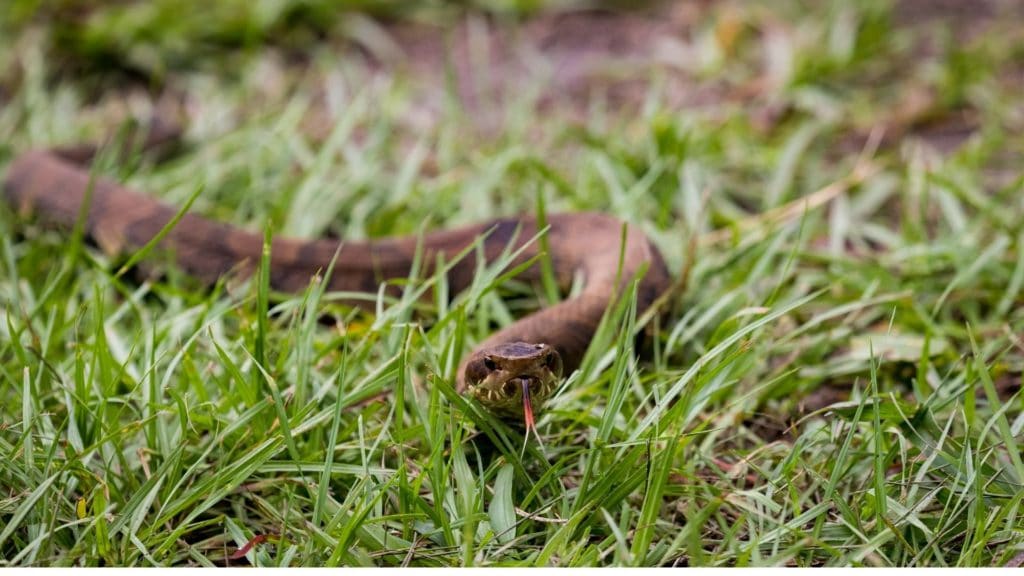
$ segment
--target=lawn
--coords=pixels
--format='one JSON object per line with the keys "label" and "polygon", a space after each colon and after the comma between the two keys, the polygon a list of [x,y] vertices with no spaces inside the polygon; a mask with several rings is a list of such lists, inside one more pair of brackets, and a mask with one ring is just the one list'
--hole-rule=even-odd
{"label": "lawn", "polygon": [[643,228],[664,253],[676,285],[655,313],[636,316],[627,305],[612,311],[579,372],[572,374],[538,419],[540,443],[478,411],[451,388],[458,359],[499,327],[564,295],[505,277],[499,261],[469,291],[446,296],[444,276],[399,279],[401,297],[369,294],[370,311],[351,309],[313,278],[303,294],[272,294],[261,274],[204,287],[155,252],[133,273],[80,236],[0,208],[0,566],[130,565],[573,566],[1004,566],[1024,563],[1024,396],[1024,11],[1011,1],[931,2],[916,0],[685,2],[610,13],[579,11],[577,2],[425,2],[408,11],[398,2],[299,0],[231,2],[11,2],[0,17],[0,170],[29,148],[102,140],[161,109],[186,120],[185,144],[171,159],[105,157],[94,170],[181,206],[245,228],[281,236],[363,238],[410,234],[514,214],[590,210],[607,212]]}

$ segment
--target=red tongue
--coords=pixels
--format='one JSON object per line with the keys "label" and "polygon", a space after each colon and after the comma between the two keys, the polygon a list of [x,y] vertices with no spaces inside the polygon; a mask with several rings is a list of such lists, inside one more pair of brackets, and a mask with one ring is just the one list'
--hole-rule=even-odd
{"label": "red tongue", "polygon": [[535,429],[535,424],[530,395],[528,380],[526,379],[522,379],[523,398],[524,418],[527,431],[528,432]]}

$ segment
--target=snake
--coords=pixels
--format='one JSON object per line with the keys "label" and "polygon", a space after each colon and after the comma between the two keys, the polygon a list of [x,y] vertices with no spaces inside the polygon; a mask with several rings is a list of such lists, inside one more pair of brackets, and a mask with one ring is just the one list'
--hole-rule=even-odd
{"label": "snake", "polygon": [[[390,280],[408,278],[417,260],[426,274],[433,274],[438,262],[450,262],[443,268],[451,294],[461,292],[472,284],[481,267],[510,254],[509,269],[523,268],[516,278],[536,284],[544,281],[543,256],[548,259],[559,288],[564,293],[582,278],[583,286],[566,299],[533,312],[501,328],[478,344],[461,362],[456,373],[455,391],[471,396],[497,418],[535,429],[536,415],[565,376],[578,368],[607,310],[626,293],[630,282],[636,282],[636,314],[643,314],[671,285],[663,255],[640,227],[601,212],[550,213],[543,219],[533,216],[508,217],[416,235],[375,238],[367,241],[273,237],[270,246],[269,284],[272,290],[295,293],[306,289],[314,275],[332,271],[323,281],[330,291],[375,293]],[[4,196],[19,215],[65,229],[75,227],[86,202],[82,232],[107,255],[122,256],[146,246],[163,232],[155,248],[170,255],[173,265],[208,285],[231,273],[254,274],[264,250],[264,235],[180,209],[106,177],[91,176],[89,166],[99,147],[81,146],[27,150],[12,159],[4,181]],[[175,137],[154,129],[144,148]],[[546,242],[536,240],[544,233]]]}

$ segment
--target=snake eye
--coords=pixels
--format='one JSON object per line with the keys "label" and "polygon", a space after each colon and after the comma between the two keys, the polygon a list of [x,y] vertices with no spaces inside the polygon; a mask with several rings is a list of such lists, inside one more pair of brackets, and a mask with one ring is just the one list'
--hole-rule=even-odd
{"label": "snake eye", "polygon": [[551,350],[544,359],[545,367],[557,376],[561,376],[562,368],[563,368],[561,359],[557,352]]}
{"label": "snake eye", "polygon": [[497,366],[493,359],[489,357],[485,357],[483,362],[486,369],[492,371],[496,370]]}

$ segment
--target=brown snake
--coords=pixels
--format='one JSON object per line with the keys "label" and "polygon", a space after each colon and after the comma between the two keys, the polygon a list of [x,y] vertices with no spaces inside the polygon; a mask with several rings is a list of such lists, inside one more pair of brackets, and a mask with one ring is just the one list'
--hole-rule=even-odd
{"label": "brown snake", "polygon": [[[640,229],[627,225],[624,237],[622,221],[597,213],[550,214],[546,239],[557,283],[565,290],[579,273],[585,280],[580,294],[520,319],[481,342],[459,366],[457,391],[470,393],[496,416],[520,420],[533,428],[533,412],[549,397],[562,374],[576,370],[608,306],[641,271],[637,294],[637,314],[644,312],[669,287],[670,279],[660,253]],[[538,256],[541,246],[531,241],[540,231],[535,217],[501,219],[423,235],[341,243],[335,240],[272,239],[270,283],[274,290],[293,292],[305,290],[314,274],[326,270],[337,252],[337,262],[327,283],[328,290],[376,292],[382,281],[408,277],[419,244],[427,275],[440,255],[450,260],[482,238],[482,253],[489,263],[510,248],[522,250],[509,266],[520,265]],[[4,187],[7,199],[22,214],[32,213],[47,222],[70,228],[77,220],[91,179],[85,167],[96,150],[87,147],[30,151],[15,158],[8,170]],[[157,246],[172,253],[178,266],[200,280],[211,283],[234,269],[252,273],[262,254],[262,235],[188,213],[163,238]],[[109,255],[145,246],[177,215],[178,209],[103,178],[95,178],[84,232]],[[447,279],[453,293],[469,287],[478,269],[475,249],[448,270]],[[518,278],[533,282],[541,279],[541,268],[535,260]]]}

